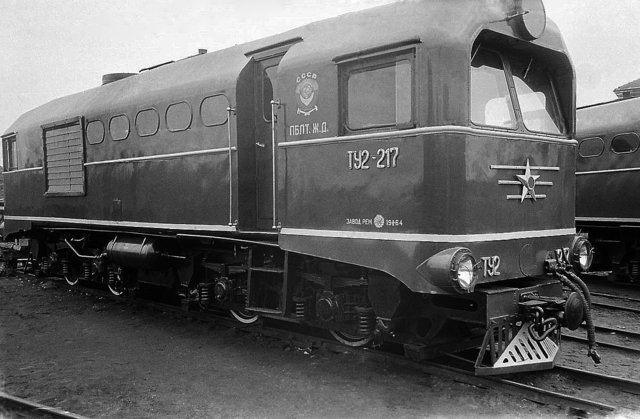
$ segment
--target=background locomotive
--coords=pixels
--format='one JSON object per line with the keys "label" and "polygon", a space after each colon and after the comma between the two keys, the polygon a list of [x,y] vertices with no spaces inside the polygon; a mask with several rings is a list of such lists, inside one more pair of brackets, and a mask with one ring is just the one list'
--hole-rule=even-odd
{"label": "background locomotive", "polygon": [[577,162],[577,192],[576,227],[588,234],[596,249],[595,268],[605,270],[612,270],[612,279],[630,279],[634,281],[640,280],[640,218],[638,214],[637,196],[634,192],[640,181],[638,174],[637,153],[640,143],[640,99],[632,98],[589,106],[578,109],[577,114],[578,123],[576,136],[579,142]]}
{"label": "background locomotive", "polygon": [[[551,367],[558,350],[560,324],[576,328],[587,311],[583,293],[571,268],[588,269],[592,252],[588,242],[574,234],[575,111],[574,71],[557,28],[547,21],[541,1],[445,0],[397,3],[316,23],[277,36],[129,74],[108,74],[100,87],[53,101],[23,115],[2,136],[5,157],[6,235],[31,238],[32,253],[43,271],[59,268],[70,285],[80,280],[105,282],[116,295],[140,282],[175,289],[187,306],[230,310],[238,320],[249,323],[264,315],[326,329],[349,346],[385,341],[401,342],[412,357],[479,346],[476,372],[486,374]],[[577,292],[564,299],[560,279]]]}

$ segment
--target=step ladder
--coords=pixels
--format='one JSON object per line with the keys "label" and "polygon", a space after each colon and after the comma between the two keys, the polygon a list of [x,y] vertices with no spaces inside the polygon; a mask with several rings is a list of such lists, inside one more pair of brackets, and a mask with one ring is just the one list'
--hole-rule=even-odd
{"label": "step ladder", "polygon": [[263,247],[250,247],[248,257],[247,296],[247,310],[268,315],[285,315],[289,310],[287,303],[289,299],[288,292],[288,262],[289,252],[277,248]]}

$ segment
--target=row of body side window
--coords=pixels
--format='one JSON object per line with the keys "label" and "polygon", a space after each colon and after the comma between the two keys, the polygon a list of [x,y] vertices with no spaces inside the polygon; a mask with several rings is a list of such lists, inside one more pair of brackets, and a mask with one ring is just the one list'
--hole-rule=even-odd
{"label": "row of body side window", "polygon": [[[630,154],[636,152],[640,146],[640,137],[634,132],[628,132],[626,133],[621,133],[613,136],[609,149],[612,152],[616,154]],[[596,137],[591,137],[581,140],[578,149],[580,157],[587,158],[592,158],[601,156],[604,152],[605,146],[604,136],[598,136]]]}
{"label": "row of body side window", "polygon": [[[199,122],[204,126],[211,127],[225,124],[228,119],[228,112],[229,102],[225,95],[220,94],[205,97],[200,103],[199,110]],[[169,104],[164,113],[164,120],[167,130],[173,132],[184,131],[192,127],[194,117],[191,105],[185,101]],[[156,135],[160,128],[160,114],[156,108],[151,107],[137,111],[134,121],[136,132],[139,137],[148,137]],[[118,114],[110,117],[108,121],[108,131],[112,141],[120,141],[128,138],[131,130],[131,120],[126,114]],[[102,143],[105,139],[106,131],[103,121],[99,119],[89,120],[86,126],[87,143],[94,145]]]}

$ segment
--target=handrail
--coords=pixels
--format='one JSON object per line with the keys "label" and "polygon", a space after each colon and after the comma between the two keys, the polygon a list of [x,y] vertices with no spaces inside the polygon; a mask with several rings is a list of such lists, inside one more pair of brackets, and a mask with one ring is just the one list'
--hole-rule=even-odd
{"label": "handrail", "polygon": [[233,218],[233,176],[232,153],[232,144],[231,121],[231,117],[236,114],[236,109],[229,106],[227,109],[228,115],[227,122],[228,144],[229,178],[229,221],[228,226],[234,226],[235,224]]}
{"label": "handrail", "polygon": [[276,150],[277,144],[276,146],[277,141],[276,126],[277,118],[276,109],[280,107],[281,103],[279,99],[271,100],[271,112],[272,150],[272,229],[278,229],[276,215],[277,173],[276,161],[277,157]]}

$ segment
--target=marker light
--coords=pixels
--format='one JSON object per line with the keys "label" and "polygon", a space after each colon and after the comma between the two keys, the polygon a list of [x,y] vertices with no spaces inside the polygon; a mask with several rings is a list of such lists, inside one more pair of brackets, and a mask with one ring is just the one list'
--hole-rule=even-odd
{"label": "marker light", "polygon": [[593,257],[593,249],[591,243],[586,239],[579,236],[575,238],[572,246],[571,255],[571,262],[575,269],[581,272],[587,271],[590,267],[592,263]]}

